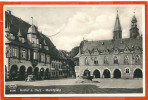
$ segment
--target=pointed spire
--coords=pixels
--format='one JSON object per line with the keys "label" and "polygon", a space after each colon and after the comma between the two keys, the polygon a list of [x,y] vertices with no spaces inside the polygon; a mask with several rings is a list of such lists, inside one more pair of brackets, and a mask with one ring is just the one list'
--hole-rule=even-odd
{"label": "pointed spire", "polygon": [[118,14],[118,8],[117,10],[117,15],[115,24],[114,29],[114,31],[122,31],[121,28],[120,22]]}
{"label": "pointed spire", "polygon": [[119,39],[123,38],[122,37],[122,31],[119,18],[118,13],[118,8],[117,10],[117,15],[114,28],[113,33],[114,34],[113,37],[114,40]]}
{"label": "pointed spire", "polygon": [[136,17],[135,16],[135,8],[134,11],[134,15],[131,22],[134,23],[138,22],[137,21]]}

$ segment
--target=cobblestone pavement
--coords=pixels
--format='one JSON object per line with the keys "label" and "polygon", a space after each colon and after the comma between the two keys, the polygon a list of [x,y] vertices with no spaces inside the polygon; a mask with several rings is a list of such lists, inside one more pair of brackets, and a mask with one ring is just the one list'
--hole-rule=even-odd
{"label": "cobblestone pavement", "polygon": [[[123,79],[94,79],[91,81],[92,80],[76,79],[60,79],[58,80],[37,80],[32,82],[18,81],[7,81],[5,84],[6,90],[6,94],[86,94],[111,93],[141,93],[143,92],[142,83],[142,79],[129,79],[131,80]],[[11,84],[16,84],[17,86],[16,92],[10,92],[10,90],[9,85],[13,85]]]}
{"label": "cobblestone pavement", "polygon": [[142,79],[93,79],[93,81],[80,79],[59,79],[57,80],[37,80],[32,82],[18,81],[8,81],[4,83],[7,85],[14,84],[18,85],[33,86],[48,86],[63,85],[94,85],[100,88],[142,88],[143,86],[143,84]]}

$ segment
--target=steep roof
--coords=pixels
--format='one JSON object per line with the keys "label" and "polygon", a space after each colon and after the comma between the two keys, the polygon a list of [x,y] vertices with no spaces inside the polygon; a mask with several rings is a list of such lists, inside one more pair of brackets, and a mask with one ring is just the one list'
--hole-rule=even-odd
{"label": "steep roof", "polygon": [[80,45],[81,51],[81,53],[83,53],[88,50],[92,53],[93,51],[93,49],[98,49],[98,51],[101,51],[106,50],[110,51],[110,52],[116,48],[117,48],[121,51],[125,49],[127,47],[131,50],[134,48],[138,47],[142,49],[142,38],[141,37],[139,38],[134,39],[130,38],[129,38],[114,40],[107,40],[93,41],[84,41],[80,42],[83,44]]}
{"label": "steep roof", "polygon": [[[31,32],[33,31],[33,34],[35,29],[36,31],[37,29],[37,27],[35,26],[30,27],[32,26],[30,24],[15,16],[11,14],[9,14],[6,10],[5,13],[5,28],[10,25],[10,30],[11,34],[13,34],[16,38],[18,34],[18,32],[20,36],[19,29],[21,26],[21,32],[22,38],[23,36],[26,41],[25,43],[22,43],[17,40],[18,39],[12,40],[9,41],[8,39],[7,43],[9,43],[17,45],[22,45],[20,46],[31,48],[27,42],[27,38],[28,28],[30,33]],[[44,42],[44,38],[46,42],[48,47],[49,47],[49,50],[48,51],[44,51],[47,52],[50,54],[50,55],[52,59],[62,60],[63,59],[60,55],[59,52],[54,45],[50,39],[46,36],[38,31],[37,30],[39,40],[39,43],[43,44],[41,45],[45,45]],[[41,51],[43,51],[44,53],[43,47],[42,46]],[[32,30],[32,27],[33,27],[34,30]]]}
{"label": "steep roof", "polygon": [[115,31],[121,31],[120,19],[119,18],[118,13],[117,15],[115,23],[114,30]]}

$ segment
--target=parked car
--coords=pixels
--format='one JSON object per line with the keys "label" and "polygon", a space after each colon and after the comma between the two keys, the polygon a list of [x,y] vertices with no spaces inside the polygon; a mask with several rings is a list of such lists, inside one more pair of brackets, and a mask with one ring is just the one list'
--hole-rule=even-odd
{"label": "parked car", "polygon": [[35,81],[35,79],[34,75],[28,75],[28,76],[25,80],[26,82],[31,81]]}

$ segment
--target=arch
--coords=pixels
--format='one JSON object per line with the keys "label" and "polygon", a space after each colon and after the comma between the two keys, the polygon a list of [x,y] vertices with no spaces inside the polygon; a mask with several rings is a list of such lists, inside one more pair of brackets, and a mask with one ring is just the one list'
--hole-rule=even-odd
{"label": "arch", "polygon": [[44,68],[41,68],[40,71],[40,76],[43,77],[44,75]]}
{"label": "arch", "polygon": [[18,66],[16,65],[12,65],[10,71],[10,80],[16,80],[17,78],[17,74]]}
{"label": "arch", "polygon": [[114,64],[118,64],[118,59],[115,55],[114,60]]}
{"label": "arch", "polygon": [[48,67],[45,71],[45,77],[48,79],[50,76],[49,72],[49,68]]}
{"label": "arch", "polygon": [[113,75],[114,78],[121,78],[121,71],[119,69],[115,69]]}
{"label": "arch", "polygon": [[107,69],[105,69],[103,73],[104,78],[110,78],[111,76],[110,75],[110,71]]}
{"label": "arch", "polygon": [[90,71],[86,69],[83,74],[83,76],[90,76]]}
{"label": "arch", "polygon": [[31,75],[32,73],[32,67],[28,67],[27,71],[27,75]]}
{"label": "arch", "polygon": [[138,68],[134,71],[134,73],[133,77],[136,78],[142,78],[143,77],[142,72],[142,70]]}
{"label": "arch", "polygon": [[93,73],[94,78],[100,78],[100,71],[96,69]]}
{"label": "arch", "polygon": [[37,66],[34,70],[34,74],[36,79],[38,78],[38,74],[39,68]]}
{"label": "arch", "polygon": [[19,78],[20,80],[24,80],[25,78],[25,68],[26,70],[25,66],[21,66],[19,72]]}

